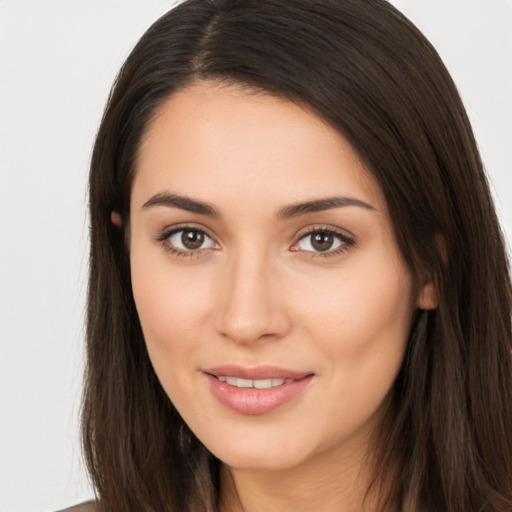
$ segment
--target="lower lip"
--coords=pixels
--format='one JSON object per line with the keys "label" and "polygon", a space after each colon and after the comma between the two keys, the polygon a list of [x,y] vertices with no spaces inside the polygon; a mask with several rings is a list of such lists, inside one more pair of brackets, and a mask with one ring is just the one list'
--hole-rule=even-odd
{"label": "lower lip", "polygon": [[219,401],[219,402],[229,409],[238,413],[249,415],[261,415],[272,411],[280,407],[291,400],[302,392],[312,379],[312,375],[307,376],[282,385],[266,389],[244,388],[239,388],[220,381],[215,377],[205,373],[212,393]]}

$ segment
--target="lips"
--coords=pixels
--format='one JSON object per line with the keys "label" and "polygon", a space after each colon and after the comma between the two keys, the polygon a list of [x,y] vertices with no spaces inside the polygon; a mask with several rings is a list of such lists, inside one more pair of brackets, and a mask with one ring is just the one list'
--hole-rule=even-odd
{"label": "lips", "polygon": [[294,379],[246,379],[228,376],[220,376],[216,377],[222,382],[225,382],[230,385],[240,388],[268,389],[272,387],[276,387],[293,382]]}
{"label": "lips", "polygon": [[236,378],[252,380],[277,379],[300,379],[308,375],[312,374],[312,372],[301,372],[274,366],[245,367],[234,365],[223,365],[214,367],[204,370],[204,372],[216,377],[223,376],[228,376]]}
{"label": "lips", "polygon": [[229,409],[240,414],[253,415],[265,414],[278,408],[301,394],[314,377],[312,372],[299,372],[282,368],[269,366],[250,368],[231,365],[225,365],[204,370],[211,392],[220,403]]}

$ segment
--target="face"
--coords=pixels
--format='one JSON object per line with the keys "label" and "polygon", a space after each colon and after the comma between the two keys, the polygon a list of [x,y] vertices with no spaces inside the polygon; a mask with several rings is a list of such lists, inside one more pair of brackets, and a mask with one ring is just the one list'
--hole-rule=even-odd
{"label": "face", "polygon": [[219,459],[236,468],[275,469],[288,468],[366,446],[371,433],[380,421],[392,385],[402,361],[414,309],[418,306],[410,271],[400,257],[383,194],[350,146],[338,133],[314,115],[292,103],[271,96],[203,83],[174,94],[161,106],[147,132],[140,150],[131,197],[130,220],[130,253],[134,296],[151,361],[165,391],[193,432]]}

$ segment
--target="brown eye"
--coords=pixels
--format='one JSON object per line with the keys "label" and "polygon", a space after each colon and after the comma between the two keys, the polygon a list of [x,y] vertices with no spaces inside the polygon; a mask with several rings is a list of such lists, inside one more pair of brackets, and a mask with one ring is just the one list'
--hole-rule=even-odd
{"label": "brown eye", "polygon": [[182,233],[181,240],[184,247],[190,250],[195,250],[201,247],[204,242],[205,237],[204,233],[198,231],[192,230],[183,230]]}
{"label": "brown eye", "polygon": [[318,251],[322,252],[331,249],[334,242],[334,238],[332,234],[323,232],[319,232],[311,235],[311,245]]}
{"label": "brown eye", "polygon": [[169,246],[181,252],[190,252],[205,249],[210,249],[216,246],[215,242],[206,234],[202,231],[198,229],[192,229],[178,229],[165,237]]}
{"label": "brown eye", "polygon": [[322,253],[330,252],[344,245],[349,246],[353,243],[350,239],[336,232],[328,230],[316,230],[304,235],[297,244],[300,250],[305,252]]}

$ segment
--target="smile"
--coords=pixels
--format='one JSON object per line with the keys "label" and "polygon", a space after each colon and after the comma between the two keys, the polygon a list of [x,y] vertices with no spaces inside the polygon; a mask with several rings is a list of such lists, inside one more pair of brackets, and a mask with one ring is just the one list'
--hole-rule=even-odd
{"label": "smile", "polygon": [[213,396],[222,405],[233,412],[245,415],[262,415],[275,410],[293,400],[298,400],[313,380],[314,374],[310,372],[300,372],[274,367],[262,367],[252,368],[227,365],[206,370],[202,372],[206,378],[208,386]]}
{"label": "smile", "polygon": [[296,379],[256,379],[254,380],[234,377],[226,376],[217,376],[217,379],[230,385],[239,388],[248,388],[263,389],[267,389],[288,384],[294,381]]}

